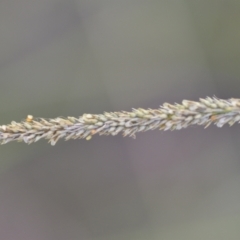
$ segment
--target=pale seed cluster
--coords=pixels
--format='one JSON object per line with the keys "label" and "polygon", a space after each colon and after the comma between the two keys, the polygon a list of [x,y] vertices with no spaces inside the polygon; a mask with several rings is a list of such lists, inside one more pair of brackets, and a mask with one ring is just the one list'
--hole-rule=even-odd
{"label": "pale seed cluster", "polygon": [[22,122],[18,122],[12,121],[11,124],[0,126],[0,142],[3,144],[13,141],[23,141],[28,144],[35,142],[43,138],[48,140],[53,146],[61,138],[66,138],[64,140],[85,138],[86,140],[90,140],[94,134],[105,135],[116,135],[122,131],[123,136],[129,136],[135,138],[135,133],[140,132],[157,129],[164,130],[179,130],[195,124],[207,127],[213,122],[217,127],[221,127],[227,123],[231,126],[235,123],[240,121],[240,99],[231,99],[225,100],[214,97],[212,98],[199,99],[199,102],[186,100],[182,100],[182,104],[173,104],[165,103],[158,109],[141,109],[143,108],[134,109],[130,112],[123,111],[121,112],[106,112],[102,114],[84,114],[78,118],[72,117],[63,118],[59,117],[53,119],[35,118],[30,115]]}

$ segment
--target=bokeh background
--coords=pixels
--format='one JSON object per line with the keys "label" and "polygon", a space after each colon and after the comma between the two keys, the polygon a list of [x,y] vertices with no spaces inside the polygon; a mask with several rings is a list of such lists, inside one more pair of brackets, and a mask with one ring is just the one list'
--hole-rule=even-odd
{"label": "bokeh background", "polygon": [[[13,120],[20,121],[30,114],[37,117],[78,116],[84,113],[101,113],[105,111],[130,110],[137,107],[156,108],[164,102],[180,102],[184,99],[196,100],[200,97],[216,95],[221,98],[239,97],[240,63],[240,1],[234,0],[223,1],[189,0],[164,1],[156,0],[40,0],[1,0],[0,5],[0,124],[7,124]],[[61,141],[53,148],[44,140],[29,146],[23,143],[10,143],[0,147],[0,240],[73,240],[77,239],[96,240],[155,240],[159,239],[198,240],[240,239],[240,142],[239,125],[231,127],[226,126],[221,129],[212,126],[205,130],[201,127],[194,127],[184,130],[172,132],[154,131],[138,134],[136,140],[119,136],[96,136],[90,141],[81,140]]]}

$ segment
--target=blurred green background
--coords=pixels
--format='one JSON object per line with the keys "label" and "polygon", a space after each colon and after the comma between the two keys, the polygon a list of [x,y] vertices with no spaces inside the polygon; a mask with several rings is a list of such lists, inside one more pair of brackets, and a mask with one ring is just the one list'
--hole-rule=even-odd
{"label": "blurred green background", "polygon": [[[143,0],[68,0],[1,0],[0,5],[0,102],[1,124],[7,124],[13,120],[20,121],[30,114],[37,117],[78,116],[84,113],[101,113],[105,111],[130,110],[137,107],[154,108],[165,102],[180,102],[184,99],[196,100],[200,97],[213,96],[224,98],[239,98],[240,60],[240,1],[201,0],[179,0],[175,1]],[[205,130],[201,127],[194,127],[184,130],[172,132],[155,131],[137,134],[137,140],[119,137],[95,137],[91,140],[60,141],[54,148],[44,140],[29,146],[22,143],[10,143],[0,147],[0,240],[64,240],[68,239],[109,240],[131,239],[198,240],[240,239],[240,174],[239,125],[219,129],[213,126]]]}

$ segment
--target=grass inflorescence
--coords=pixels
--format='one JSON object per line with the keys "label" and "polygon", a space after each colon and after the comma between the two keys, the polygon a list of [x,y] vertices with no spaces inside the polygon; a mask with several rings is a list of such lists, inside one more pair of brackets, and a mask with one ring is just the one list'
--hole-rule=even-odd
{"label": "grass inflorescence", "polygon": [[102,114],[84,114],[78,118],[72,117],[58,117],[53,119],[35,118],[30,115],[22,122],[17,122],[13,121],[9,124],[0,126],[0,142],[3,144],[13,141],[22,141],[28,144],[35,142],[43,138],[48,140],[53,146],[61,138],[65,138],[65,140],[86,138],[86,140],[90,140],[94,134],[103,135],[116,135],[121,132],[125,136],[129,136],[135,138],[135,133],[158,129],[163,130],[178,130],[193,125],[202,125],[207,127],[213,122],[218,128],[228,123],[230,126],[237,122],[240,122],[240,99],[233,98],[226,100],[208,97],[197,101],[182,100],[182,104],[173,104],[165,103],[157,109],[132,109],[132,112],[121,111],[119,112],[106,112]]}

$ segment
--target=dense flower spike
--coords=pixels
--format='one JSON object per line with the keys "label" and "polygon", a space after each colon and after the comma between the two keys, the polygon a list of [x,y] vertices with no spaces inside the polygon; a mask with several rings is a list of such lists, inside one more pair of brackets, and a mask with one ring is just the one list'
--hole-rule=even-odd
{"label": "dense flower spike", "polygon": [[121,132],[126,136],[135,137],[135,133],[144,131],[157,129],[164,130],[179,130],[195,124],[207,127],[213,122],[217,127],[221,127],[227,123],[231,126],[235,123],[240,121],[240,99],[231,99],[225,100],[214,97],[212,98],[208,97],[197,102],[183,99],[182,104],[173,104],[165,103],[158,109],[141,109],[143,108],[134,109],[130,112],[123,111],[121,112],[106,112],[102,114],[84,114],[78,118],[72,117],[63,118],[59,117],[54,119],[34,118],[31,114],[23,121],[19,123],[13,121],[8,125],[4,125],[0,126],[0,142],[3,144],[13,141],[23,141],[28,144],[35,142],[43,138],[48,140],[53,146],[61,138],[66,138],[64,140],[84,138],[89,141],[94,134],[105,135],[116,135]]}

